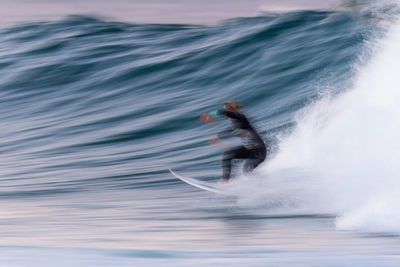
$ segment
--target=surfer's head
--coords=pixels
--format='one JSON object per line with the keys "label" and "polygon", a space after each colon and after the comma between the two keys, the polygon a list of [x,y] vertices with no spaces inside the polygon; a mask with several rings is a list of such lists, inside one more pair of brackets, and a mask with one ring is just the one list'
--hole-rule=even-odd
{"label": "surfer's head", "polygon": [[224,103],[224,109],[227,110],[235,112],[240,112],[240,110],[242,107],[241,103],[237,101],[233,100],[228,100],[228,101]]}

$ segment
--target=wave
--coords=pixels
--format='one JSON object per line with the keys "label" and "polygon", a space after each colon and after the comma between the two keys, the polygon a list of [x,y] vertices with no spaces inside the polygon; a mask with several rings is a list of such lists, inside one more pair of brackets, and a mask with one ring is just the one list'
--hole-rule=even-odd
{"label": "wave", "polygon": [[[168,176],[168,167],[191,170],[200,178],[220,177],[219,150],[207,147],[207,138],[218,128],[208,128],[198,122],[198,114],[218,108],[226,99],[235,98],[245,103],[246,110],[261,132],[277,150],[271,161],[262,168],[277,184],[274,200],[285,210],[299,202],[307,203],[309,194],[295,195],[294,191],[298,185],[291,183],[291,194],[285,194],[285,181],[291,181],[292,172],[283,169],[294,169],[294,176],[305,184],[304,175],[298,175],[298,167],[318,175],[319,180],[309,180],[308,185],[326,197],[326,205],[338,204],[340,212],[345,212],[339,203],[330,181],[351,181],[347,186],[361,185],[359,180],[375,170],[375,176],[393,177],[379,172],[385,170],[386,162],[376,169],[366,168],[356,164],[372,166],[372,150],[362,152],[354,149],[354,144],[368,143],[371,149],[382,147],[369,144],[378,133],[370,131],[368,122],[361,117],[370,104],[367,98],[392,100],[395,81],[386,85],[388,92],[381,96],[376,86],[364,92],[362,83],[373,84],[370,80],[376,73],[369,69],[359,82],[353,77],[361,77],[363,60],[375,52],[365,49],[386,31],[372,13],[354,13],[355,8],[335,11],[300,11],[229,20],[215,26],[187,25],[133,24],[101,20],[92,17],[72,16],[59,21],[26,23],[0,31],[0,122],[3,130],[0,136],[0,152],[3,157],[0,170],[0,196],[22,198],[65,193],[81,194],[88,191],[168,188],[172,190],[179,182]],[[376,116],[376,126],[392,125],[392,131],[384,131],[389,140],[397,127],[382,119],[383,113],[393,115],[394,108],[369,115]],[[354,165],[349,166],[350,172],[333,172],[334,167],[353,161]],[[363,143],[357,138],[361,129],[369,133]],[[345,216],[338,219],[338,226],[347,225]],[[378,57],[390,59],[391,53]],[[320,98],[327,93],[333,98]],[[357,208],[357,200],[352,207]]]}
{"label": "wave", "polygon": [[396,71],[400,56],[397,48],[400,43],[400,22],[393,23],[383,39],[377,42],[366,43],[373,56],[355,66],[356,72],[349,89],[334,97],[328,95],[297,113],[295,130],[281,140],[279,154],[262,170],[267,174],[287,168],[291,170],[291,175],[297,177],[297,181],[290,181],[296,185],[290,193],[285,195],[288,199],[299,198],[308,202],[304,205],[310,210],[337,214],[336,224],[338,229],[374,232],[398,232],[400,219],[397,209],[399,203],[396,196],[400,184],[398,180],[399,150],[400,145],[397,135],[400,125],[396,115],[400,112],[397,104],[400,96],[398,89],[399,80]]}

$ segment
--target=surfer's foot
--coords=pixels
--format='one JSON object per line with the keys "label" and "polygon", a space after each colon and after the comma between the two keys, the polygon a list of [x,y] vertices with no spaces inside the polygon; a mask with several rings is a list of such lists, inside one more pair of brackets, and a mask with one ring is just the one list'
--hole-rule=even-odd
{"label": "surfer's foot", "polygon": [[227,178],[223,178],[222,181],[222,183],[228,183],[229,181],[229,179]]}

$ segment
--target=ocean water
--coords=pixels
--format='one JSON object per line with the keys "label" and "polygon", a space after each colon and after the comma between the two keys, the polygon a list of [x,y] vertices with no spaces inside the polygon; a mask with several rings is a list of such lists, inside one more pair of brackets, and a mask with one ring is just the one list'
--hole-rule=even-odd
{"label": "ocean water", "polygon": [[[62,19],[20,23],[0,29],[0,205],[0,266],[348,266],[400,266],[399,158],[400,102],[399,77],[400,14],[398,2],[348,1],[335,10],[309,10],[268,13],[259,16],[234,18],[211,25],[179,24],[136,24],[87,16],[69,16]],[[200,190],[178,180],[169,173],[168,168],[201,180],[218,183],[221,176],[220,159],[224,148],[208,146],[208,138],[229,125],[227,120],[206,126],[199,121],[200,114],[220,108],[227,99],[236,99],[244,103],[244,111],[268,144],[268,159],[248,177],[241,174],[240,161],[236,162],[235,177],[223,187],[234,196],[223,196]]]}

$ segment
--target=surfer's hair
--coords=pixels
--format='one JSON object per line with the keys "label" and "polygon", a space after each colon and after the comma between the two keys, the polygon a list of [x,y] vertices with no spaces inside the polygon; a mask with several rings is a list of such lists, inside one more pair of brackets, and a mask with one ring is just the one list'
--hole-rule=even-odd
{"label": "surfer's hair", "polygon": [[239,102],[235,100],[229,100],[225,102],[224,105],[226,105],[231,111],[238,112],[241,110],[242,106],[243,105]]}

